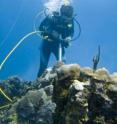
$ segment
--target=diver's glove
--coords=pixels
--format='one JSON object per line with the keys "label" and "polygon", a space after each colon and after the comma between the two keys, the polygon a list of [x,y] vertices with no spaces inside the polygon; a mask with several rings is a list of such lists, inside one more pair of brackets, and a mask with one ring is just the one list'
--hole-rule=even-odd
{"label": "diver's glove", "polygon": [[65,48],[69,47],[71,44],[71,39],[73,38],[69,37],[66,37],[64,40],[63,44]]}

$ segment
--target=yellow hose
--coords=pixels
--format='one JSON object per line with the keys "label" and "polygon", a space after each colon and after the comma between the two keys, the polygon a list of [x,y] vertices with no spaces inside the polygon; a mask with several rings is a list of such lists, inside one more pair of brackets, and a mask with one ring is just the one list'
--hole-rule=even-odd
{"label": "yellow hose", "polygon": [[12,54],[19,46],[25,39],[34,34],[39,33],[41,32],[39,31],[36,31],[32,32],[23,37],[13,48],[8,54],[5,58],[0,65],[0,71],[8,59]]}
{"label": "yellow hose", "polygon": [[0,106],[0,110],[6,108],[10,106],[12,104],[8,104],[6,105]]}
{"label": "yellow hose", "polygon": [[6,94],[0,87],[0,91],[5,98],[11,102],[12,102],[12,99],[7,95]]}

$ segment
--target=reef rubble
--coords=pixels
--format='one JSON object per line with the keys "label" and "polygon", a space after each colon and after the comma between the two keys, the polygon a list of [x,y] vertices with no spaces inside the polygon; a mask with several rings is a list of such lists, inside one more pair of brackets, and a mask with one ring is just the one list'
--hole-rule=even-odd
{"label": "reef rubble", "polygon": [[1,93],[0,97],[1,97],[0,101],[2,106],[0,110],[0,124],[117,124],[117,73],[110,74],[108,70],[104,68],[97,69],[95,72],[89,67],[81,67],[77,64],[72,64],[66,65],[63,63],[58,63],[51,69],[47,69],[42,76],[34,81],[30,82],[24,81],[17,77],[12,77],[6,80],[0,82],[0,86],[4,91],[12,100],[10,103]]}

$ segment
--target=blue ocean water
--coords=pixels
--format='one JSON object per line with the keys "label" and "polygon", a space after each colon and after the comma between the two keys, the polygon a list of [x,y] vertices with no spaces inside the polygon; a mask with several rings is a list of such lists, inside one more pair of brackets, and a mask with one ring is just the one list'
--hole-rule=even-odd
{"label": "blue ocean water", "polygon": [[[76,41],[73,42],[71,48],[66,49],[66,53],[67,63],[78,63],[82,66],[88,66],[92,67],[92,60],[93,56],[97,53],[97,48],[99,44],[101,47],[101,59],[98,67],[106,67],[111,73],[117,70],[117,53],[116,55],[117,47],[116,43],[117,37],[117,0],[89,0],[91,1],[83,0],[73,0],[73,5],[75,9],[75,13],[77,14],[77,19],[81,26],[82,32],[80,38]],[[8,53],[20,39],[28,33],[33,31],[33,27],[34,19],[37,13],[43,9],[44,0],[41,0],[0,0],[0,64]],[[39,50],[41,42],[41,40],[38,36],[34,35],[25,40],[23,44],[16,50],[8,60],[0,72],[0,79],[5,79],[10,76],[17,75],[22,78],[26,80],[35,80],[39,67],[39,60],[40,54]],[[56,62],[54,56],[52,56],[48,65],[51,66]],[[75,32],[78,32],[77,26],[75,24]],[[44,17],[40,17],[39,22]]]}

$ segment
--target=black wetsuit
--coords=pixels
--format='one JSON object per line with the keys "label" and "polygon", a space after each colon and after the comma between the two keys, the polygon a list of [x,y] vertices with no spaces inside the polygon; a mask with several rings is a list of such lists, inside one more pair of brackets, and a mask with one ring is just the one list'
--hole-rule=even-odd
{"label": "black wetsuit", "polygon": [[[42,31],[41,35],[44,37],[47,36],[46,39],[43,39],[42,46],[41,45],[40,61],[40,68],[38,73],[38,77],[40,77],[43,72],[44,72],[47,67],[51,52],[52,53],[55,55],[57,61],[59,58],[59,50],[60,36],[62,39],[66,39],[64,38],[71,36],[69,37],[73,37],[74,31],[74,26],[73,19],[67,19],[63,18],[60,16],[54,16],[50,18],[48,17],[46,17],[42,22],[39,28],[40,31]],[[63,41],[62,46],[62,55],[63,57],[65,53],[65,49],[63,48],[67,47],[67,43],[66,45]],[[71,25],[71,27],[68,26]]]}

